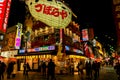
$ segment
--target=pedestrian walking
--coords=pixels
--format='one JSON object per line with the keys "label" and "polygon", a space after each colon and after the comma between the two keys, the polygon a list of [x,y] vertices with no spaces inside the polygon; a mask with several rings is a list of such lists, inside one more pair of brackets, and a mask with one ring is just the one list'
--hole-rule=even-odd
{"label": "pedestrian walking", "polygon": [[24,63],[23,68],[24,66],[23,75],[24,75],[28,77],[28,73],[30,70],[30,68],[29,63]]}
{"label": "pedestrian walking", "polygon": [[25,62],[23,65],[23,75],[26,75],[26,66],[27,66]]}
{"label": "pedestrian walking", "polygon": [[48,63],[48,67],[47,65],[48,69],[47,80],[49,80],[50,77],[52,78],[50,80],[56,80],[55,77],[55,64],[52,60],[51,58],[49,62]]}
{"label": "pedestrian walking", "polygon": [[4,79],[4,73],[6,69],[6,64],[3,62],[1,62],[1,69],[0,67],[1,71],[2,80]]}
{"label": "pedestrian walking", "polygon": [[45,60],[42,64],[42,75],[45,76],[46,76],[46,66],[47,68]]}
{"label": "pedestrian walking", "polygon": [[84,63],[81,61],[80,61],[77,66],[78,71],[78,75],[81,75],[81,80],[83,80],[83,73],[84,75],[83,71],[84,67]]}
{"label": "pedestrian walking", "polygon": [[90,79],[92,78],[92,67],[90,59],[89,61],[86,61],[85,66],[86,72],[86,76],[89,80]]}
{"label": "pedestrian walking", "polygon": [[79,76],[80,74],[83,75],[83,73],[84,65],[82,61],[80,61],[77,66]]}
{"label": "pedestrian walking", "polygon": [[2,65],[0,60],[0,80],[3,80],[1,79],[2,77],[2,69],[1,71]]}
{"label": "pedestrian walking", "polygon": [[7,79],[10,79],[11,75],[11,74],[13,71],[13,64],[14,66],[13,62],[9,62],[7,69]]}
{"label": "pedestrian walking", "polygon": [[73,59],[70,64],[70,72],[73,76],[74,74],[74,64]]}
{"label": "pedestrian walking", "polygon": [[94,73],[94,80],[98,80],[96,79],[100,76],[99,75],[100,63],[96,61],[94,61],[92,65],[92,69]]}

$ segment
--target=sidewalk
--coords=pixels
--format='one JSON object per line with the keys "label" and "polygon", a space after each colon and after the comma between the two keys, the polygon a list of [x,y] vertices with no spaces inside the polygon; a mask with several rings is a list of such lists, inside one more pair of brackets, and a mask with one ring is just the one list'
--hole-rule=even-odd
{"label": "sidewalk", "polygon": [[[13,78],[9,79],[6,78],[8,76],[6,75],[5,75],[5,79],[3,80],[47,80],[47,78],[43,76],[38,72],[29,72],[29,76],[27,77],[28,76],[23,76],[23,72],[21,71],[19,71],[14,79]],[[56,79],[57,80],[82,80],[79,78],[81,77],[77,75],[77,73],[76,71],[74,75],[70,75],[69,73],[69,75],[65,74],[63,75],[57,74],[55,75]]]}
{"label": "sidewalk", "polygon": [[[117,76],[115,72],[113,67],[103,67],[100,71],[100,75],[98,79],[99,80],[117,80]],[[27,77],[23,76],[22,71],[19,71],[14,79],[3,79],[6,80],[47,80],[45,76],[44,78],[39,72],[29,72],[29,77]],[[66,75],[68,74],[64,75],[60,75],[56,74],[56,80],[81,80],[80,74],[79,76],[76,71],[74,74],[75,75]],[[86,76],[82,77],[85,79],[83,80],[88,80],[90,79],[86,79]]]}

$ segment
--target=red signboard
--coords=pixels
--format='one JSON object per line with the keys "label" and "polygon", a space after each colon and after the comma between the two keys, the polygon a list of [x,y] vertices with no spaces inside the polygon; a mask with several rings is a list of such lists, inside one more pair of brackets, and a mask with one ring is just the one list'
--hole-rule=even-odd
{"label": "red signboard", "polygon": [[6,30],[8,18],[9,13],[10,9],[11,0],[0,0],[0,29],[2,32],[6,32]]}

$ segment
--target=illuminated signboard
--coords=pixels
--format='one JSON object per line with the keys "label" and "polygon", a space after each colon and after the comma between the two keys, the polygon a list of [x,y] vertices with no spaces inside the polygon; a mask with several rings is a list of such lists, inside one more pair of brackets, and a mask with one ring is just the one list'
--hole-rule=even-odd
{"label": "illuminated signboard", "polygon": [[19,53],[25,53],[25,51],[26,50],[23,49],[19,50]]}
{"label": "illuminated signboard", "polygon": [[55,50],[55,46],[48,46],[48,50]]}
{"label": "illuminated signboard", "polygon": [[36,52],[41,50],[39,49],[41,48],[34,48],[34,49]]}
{"label": "illuminated signboard", "polygon": [[82,32],[82,40],[84,41],[88,41],[88,29],[83,29]]}
{"label": "illuminated signboard", "polygon": [[10,58],[14,58],[14,55],[17,55],[18,51],[16,50],[12,50],[14,51],[5,51],[1,52],[1,56],[4,57]]}
{"label": "illuminated signboard", "polygon": [[35,49],[27,49],[27,52],[36,52]]}
{"label": "illuminated signboard", "polygon": [[44,47],[40,47],[40,51],[52,50],[55,50],[55,46],[42,46]]}
{"label": "illuminated signboard", "polygon": [[2,32],[6,32],[6,30],[8,19],[9,14],[10,10],[11,0],[0,0],[0,29]]}
{"label": "illuminated signboard", "polygon": [[[30,49],[27,49],[28,52],[33,52],[46,51],[51,50],[55,50],[55,46],[44,46],[42,47]],[[25,51],[26,50],[23,49],[19,50],[19,53],[25,53]]]}
{"label": "illuminated signboard", "polygon": [[65,46],[65,49],[69,51],[70,49],[70,47],[69,46]]}
{"label": "illuminated signboard", "polygon": [[19,24],[15,26],[17,26],[16,38],[15,41],[15,49],[20,49],[21,40],[22,28],[22,24],[18,23]]}
{"label": "illuminated signboard", "polygon": [[38,2],[35,2],[35,0],[26,0],[26,4],[27,4],[31,14],[36,20],[39,20],[44,23],[52,27],[57,28],[64,28],[68,26],[71,21],[72,16],[72,12],[66,5],[59,1],[51,0],[52,1],[42,0],[38,0]]}

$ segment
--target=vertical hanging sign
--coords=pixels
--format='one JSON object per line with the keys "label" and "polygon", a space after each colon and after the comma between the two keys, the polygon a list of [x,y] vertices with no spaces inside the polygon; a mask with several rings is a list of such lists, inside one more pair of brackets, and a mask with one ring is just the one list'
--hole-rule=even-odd
{"label": "vertical hanging sign", "polygon": [[12,0],[0,0],[0,31],[5,32],[6,32],[6,30],[8,19],[10,9],[11,1]]}
{"label": "vertical hanging sign", "polygon": [[17,29],[15,42],[15,49],[20,49],[21,40],[22,30],[22,24],[18,23],[17,25]]}

